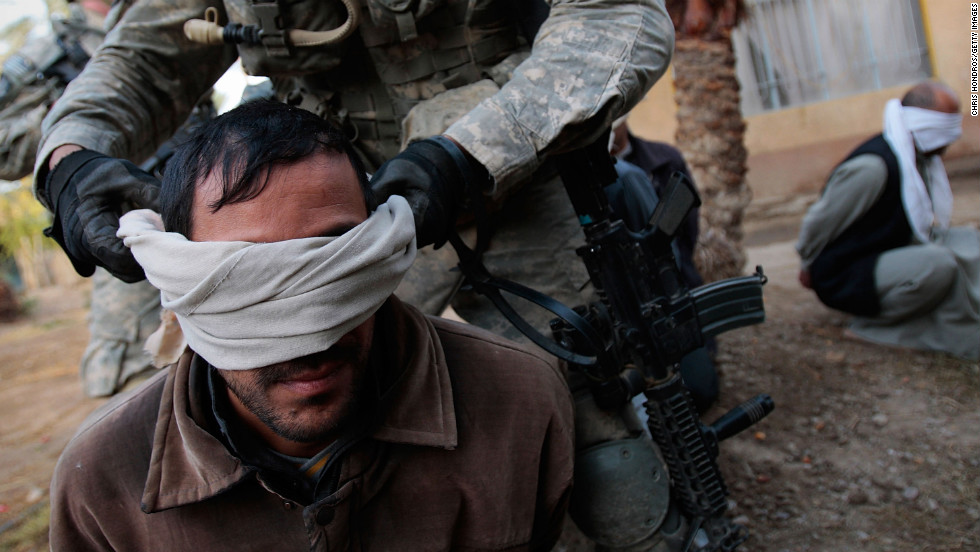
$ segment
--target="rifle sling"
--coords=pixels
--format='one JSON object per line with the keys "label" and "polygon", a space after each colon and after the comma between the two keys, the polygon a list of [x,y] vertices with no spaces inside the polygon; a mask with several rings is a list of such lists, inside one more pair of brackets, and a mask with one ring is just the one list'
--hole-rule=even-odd
{"label": "rifle sling", "polygon": [[460,260],[458,267],[474,291],[488,298],[503,315],[522,333],[547,352],[569,363],[585,366],[594,366],[597,361],[596,356],[588,356],[576,353],[563,347],[537,330],[520,315],[499,292],[504,291],[531,302],[551,312],[564,321],[581,335],[595,352],[601,351],[601,338],[589,322],[573,310],[560,302],[542,293],[512,281],[492,276],[483,264],[478,253],[469,248],[455,231],[450,233],[448,241],[456,251]]}

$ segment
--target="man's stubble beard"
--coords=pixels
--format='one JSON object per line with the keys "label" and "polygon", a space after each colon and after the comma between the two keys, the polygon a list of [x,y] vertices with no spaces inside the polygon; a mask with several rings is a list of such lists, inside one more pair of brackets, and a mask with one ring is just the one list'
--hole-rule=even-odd
{"label": "man's stubble beard", "polygon": [[359,410],[361,401],[363,384],[367,374],[368,354],[361,351],[344,352],[354,370],[351,385],[335,394],[322,395],[303,399],[299,404],[299,408],[321,406],[330,402],[338,403],[336,408],[318,415],[318,424],[304,419],[293,419],[290,409],[278,408],[267,399],[266,391],[278,382],[289,379],[291,375],[306,369],[305,365],[296,363],[267,367],[259,370],[257,380],[241,384],[225,379],[229,390],[237,397],[244,407],[254,414],[260,421],[282,438],[301,443],[327,442],[336,437],[337,431],[346,425]]}

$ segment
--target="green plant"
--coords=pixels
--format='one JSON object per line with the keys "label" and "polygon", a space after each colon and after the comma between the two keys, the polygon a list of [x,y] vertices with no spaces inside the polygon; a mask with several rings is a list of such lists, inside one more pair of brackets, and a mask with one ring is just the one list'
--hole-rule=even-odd
{"label": "green plant", "polygon": [[54,248],[54,242],[43,236],[42,230],[50,225],[50,215],[42,205],[34,198],[30,188],[29,178],[25,178],[15,187],[0,194],[0,256],[13,258],[26,287],[33,287],[43,284],[47,279],[44,261],[44,250]]}

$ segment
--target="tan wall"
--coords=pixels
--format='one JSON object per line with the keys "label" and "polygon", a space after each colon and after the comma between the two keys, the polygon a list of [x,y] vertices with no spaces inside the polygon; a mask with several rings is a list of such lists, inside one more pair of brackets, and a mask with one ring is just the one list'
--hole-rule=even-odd
{"label": "tan wall", "polygon": [[[756,199],[775,199],[819,190],[829,172],[850,149],[867,137],[881,131],[883,106],[888,99],[901,96],[909,86],[902,86],[860,95],[752,116],[747,119],[746,145],[749,154],[747,179]],[[964,116],[964,136],[949,149],[948,158],[980,155],[980,118],[969,116],[970,65],[970,3],[963,0],[930,0],[922,3],[927,40],[931,48],[935,77],[953,87],[962,99]],[[676,106],[673,97],[673,84],[669,71],[630,115],[629,124],[634,133],[648,139],[674,142]]]}

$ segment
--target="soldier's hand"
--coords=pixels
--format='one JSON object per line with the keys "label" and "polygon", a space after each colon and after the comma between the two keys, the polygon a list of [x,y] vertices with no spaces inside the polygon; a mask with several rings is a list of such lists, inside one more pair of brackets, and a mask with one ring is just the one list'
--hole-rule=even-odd
{"label": "soldier's hand", "polygon": [[427,139],[411,143],[405,150],[381,166],[371,179],[371,186],[378,201],[383,203],[390,195],[400,195],[406,198],[414,213],[418,247],[434,244],[440,247],[447,239],[450,231],[454,226],[461,204],[466,197],[469,189],[482,189],[490,179],[486,169],[466,154],[454,141],[442,136],[436,136]]}
{"label": "soldier's hand", "polygon": [[47,177],[43,194],[55,216],[52,226],[45,230],[45,234],[55,239],[67,254],[77,272],[83,276],[91,276],[96,266],[101,266],[123,281],[132,283],[146,278],[144,272],[122,240],[116,237],[120,216],[130,210],[140,208],[157,209],[160,184],[158,180],[132,163],[87,150],[79,150],[61,159]]}
{"label": "soldier's hand", "polygon": [[802,287],[808,289],[812,289],[812,281],[811,276],[809,270],[805,268],[801,268],[798,275],[798,280]]}

